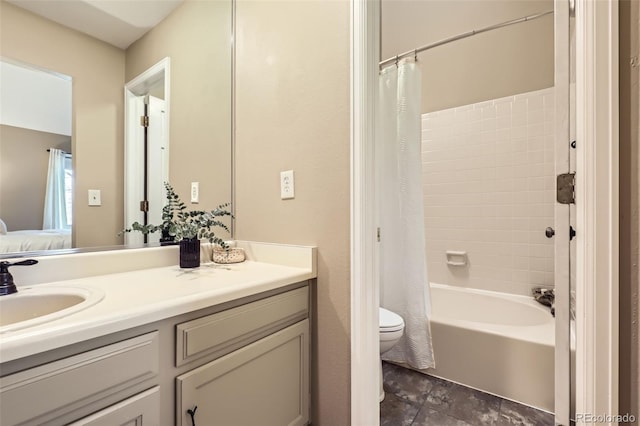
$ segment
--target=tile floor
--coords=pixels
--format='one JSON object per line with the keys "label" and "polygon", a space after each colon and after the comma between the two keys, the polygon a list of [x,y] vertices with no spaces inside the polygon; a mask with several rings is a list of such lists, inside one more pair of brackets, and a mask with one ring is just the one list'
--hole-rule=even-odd
{"label": "tile floor", "polygon": [[381,417],[380,426],[482,426],[487,425],[554,426],[553,415],[545,412],[450,382],[426,375],[385,362],[383,366],[384,382],[386,396],[380,407]]}

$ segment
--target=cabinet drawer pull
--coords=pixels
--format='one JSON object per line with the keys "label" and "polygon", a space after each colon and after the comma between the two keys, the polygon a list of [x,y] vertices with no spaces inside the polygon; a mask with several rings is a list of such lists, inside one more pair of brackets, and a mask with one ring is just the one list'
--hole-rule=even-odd
{"label": "cabinet drawer pull", "polygon": [[190,416],[191,418],[191,422],[192,426],[196,426],[195,421],[195,414],[198,407],[196,406],[195,405],[193,409],[188,409],[187,412]]}

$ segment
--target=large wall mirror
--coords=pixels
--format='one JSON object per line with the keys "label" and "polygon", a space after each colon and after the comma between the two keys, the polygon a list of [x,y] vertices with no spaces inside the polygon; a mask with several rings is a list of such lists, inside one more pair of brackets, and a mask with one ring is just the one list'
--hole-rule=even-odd
{"label": "large wall mirror", "polygon": [[[145,173],[142,165],[138,171],[125,168],[125,86],[163,61],[170,63],[170,72],[165,73],[167,90],[166,109],[171,111],[166,124],[168,147],[164,175],[190,209],[207,210],[232,200],[232,140],[233,0],[180,0],[101,2],[78,0],[0,0],[0,55],[3,65],[66,84],[70,89],[71,106],[67,125],[70,131],[40,128],[5,119],[10,108],[28,98],[53,117],[63,108],[45,104],[37,85],[28,83],[25,89],[2,81],[2,122],[0,129],[0,220],[0,257],[14,256],[18,251],[58,249],[62,243],[35,241],[41,234],[60,235],[43,227],[49,170],[54,151],[66,159],[67,199],[72,206],[66,218],[68,242],[63,246],[75,249],[123,247],[125,240],[120,231],[130,224],[125,222],[125,198],[132,173]],[[199,201],[192,205],[189,196],[192,182],[199,183]],[[164,98],[164,89],[154,88],[153,97]]]}

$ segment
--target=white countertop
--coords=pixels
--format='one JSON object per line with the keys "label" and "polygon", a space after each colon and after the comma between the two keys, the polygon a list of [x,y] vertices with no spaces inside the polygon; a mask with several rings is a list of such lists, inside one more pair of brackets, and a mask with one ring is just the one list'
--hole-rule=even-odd
{"label": "white countertop", "polygon": [[[181,269],[177,266],[167,266],[38,284],[37,288],[54,287],[81,287],[104,292],[104,298],[96,304],[76,313],[38,325],[0,334],[0,362],[5,362],[131,328],[282,287],[316,277],[315,258],[315,248],[299,247],[310,251],[312,261],[306,265],[302,262],[278,262],[269,245],[260,244],[259,248],[246,246],[248,255],[256,259],[230,265],[204,264],[193,270]],[[268,256],[259,255],[260,251],[270,252]],[[259,261],[264,259],[278,263]],[[293,246],[283,246],[291,250]],[[290,251],[282,254],[291,255]]]}

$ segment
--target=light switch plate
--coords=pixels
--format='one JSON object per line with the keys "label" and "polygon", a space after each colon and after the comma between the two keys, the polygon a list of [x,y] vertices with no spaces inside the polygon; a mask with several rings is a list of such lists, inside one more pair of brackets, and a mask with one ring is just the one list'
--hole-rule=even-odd
{"label": "light switch plate", "polygon": [[290,171],[285,171],[281,172],[280,177],[281,195],[281,199],[291,199],[295,198],[294,187],[294,175],[293,170],[288,170]]}
{"label": "light switch plate", "polygon": [[89,189],[88,192],[88,205],[91,206],[101,206],[101,191],[99,190],[93,189]]}
{"label": "light switch plate", "polygon": [[194,203],[199,203],[199,182],[192,182],[191,185],[191,202]]}

